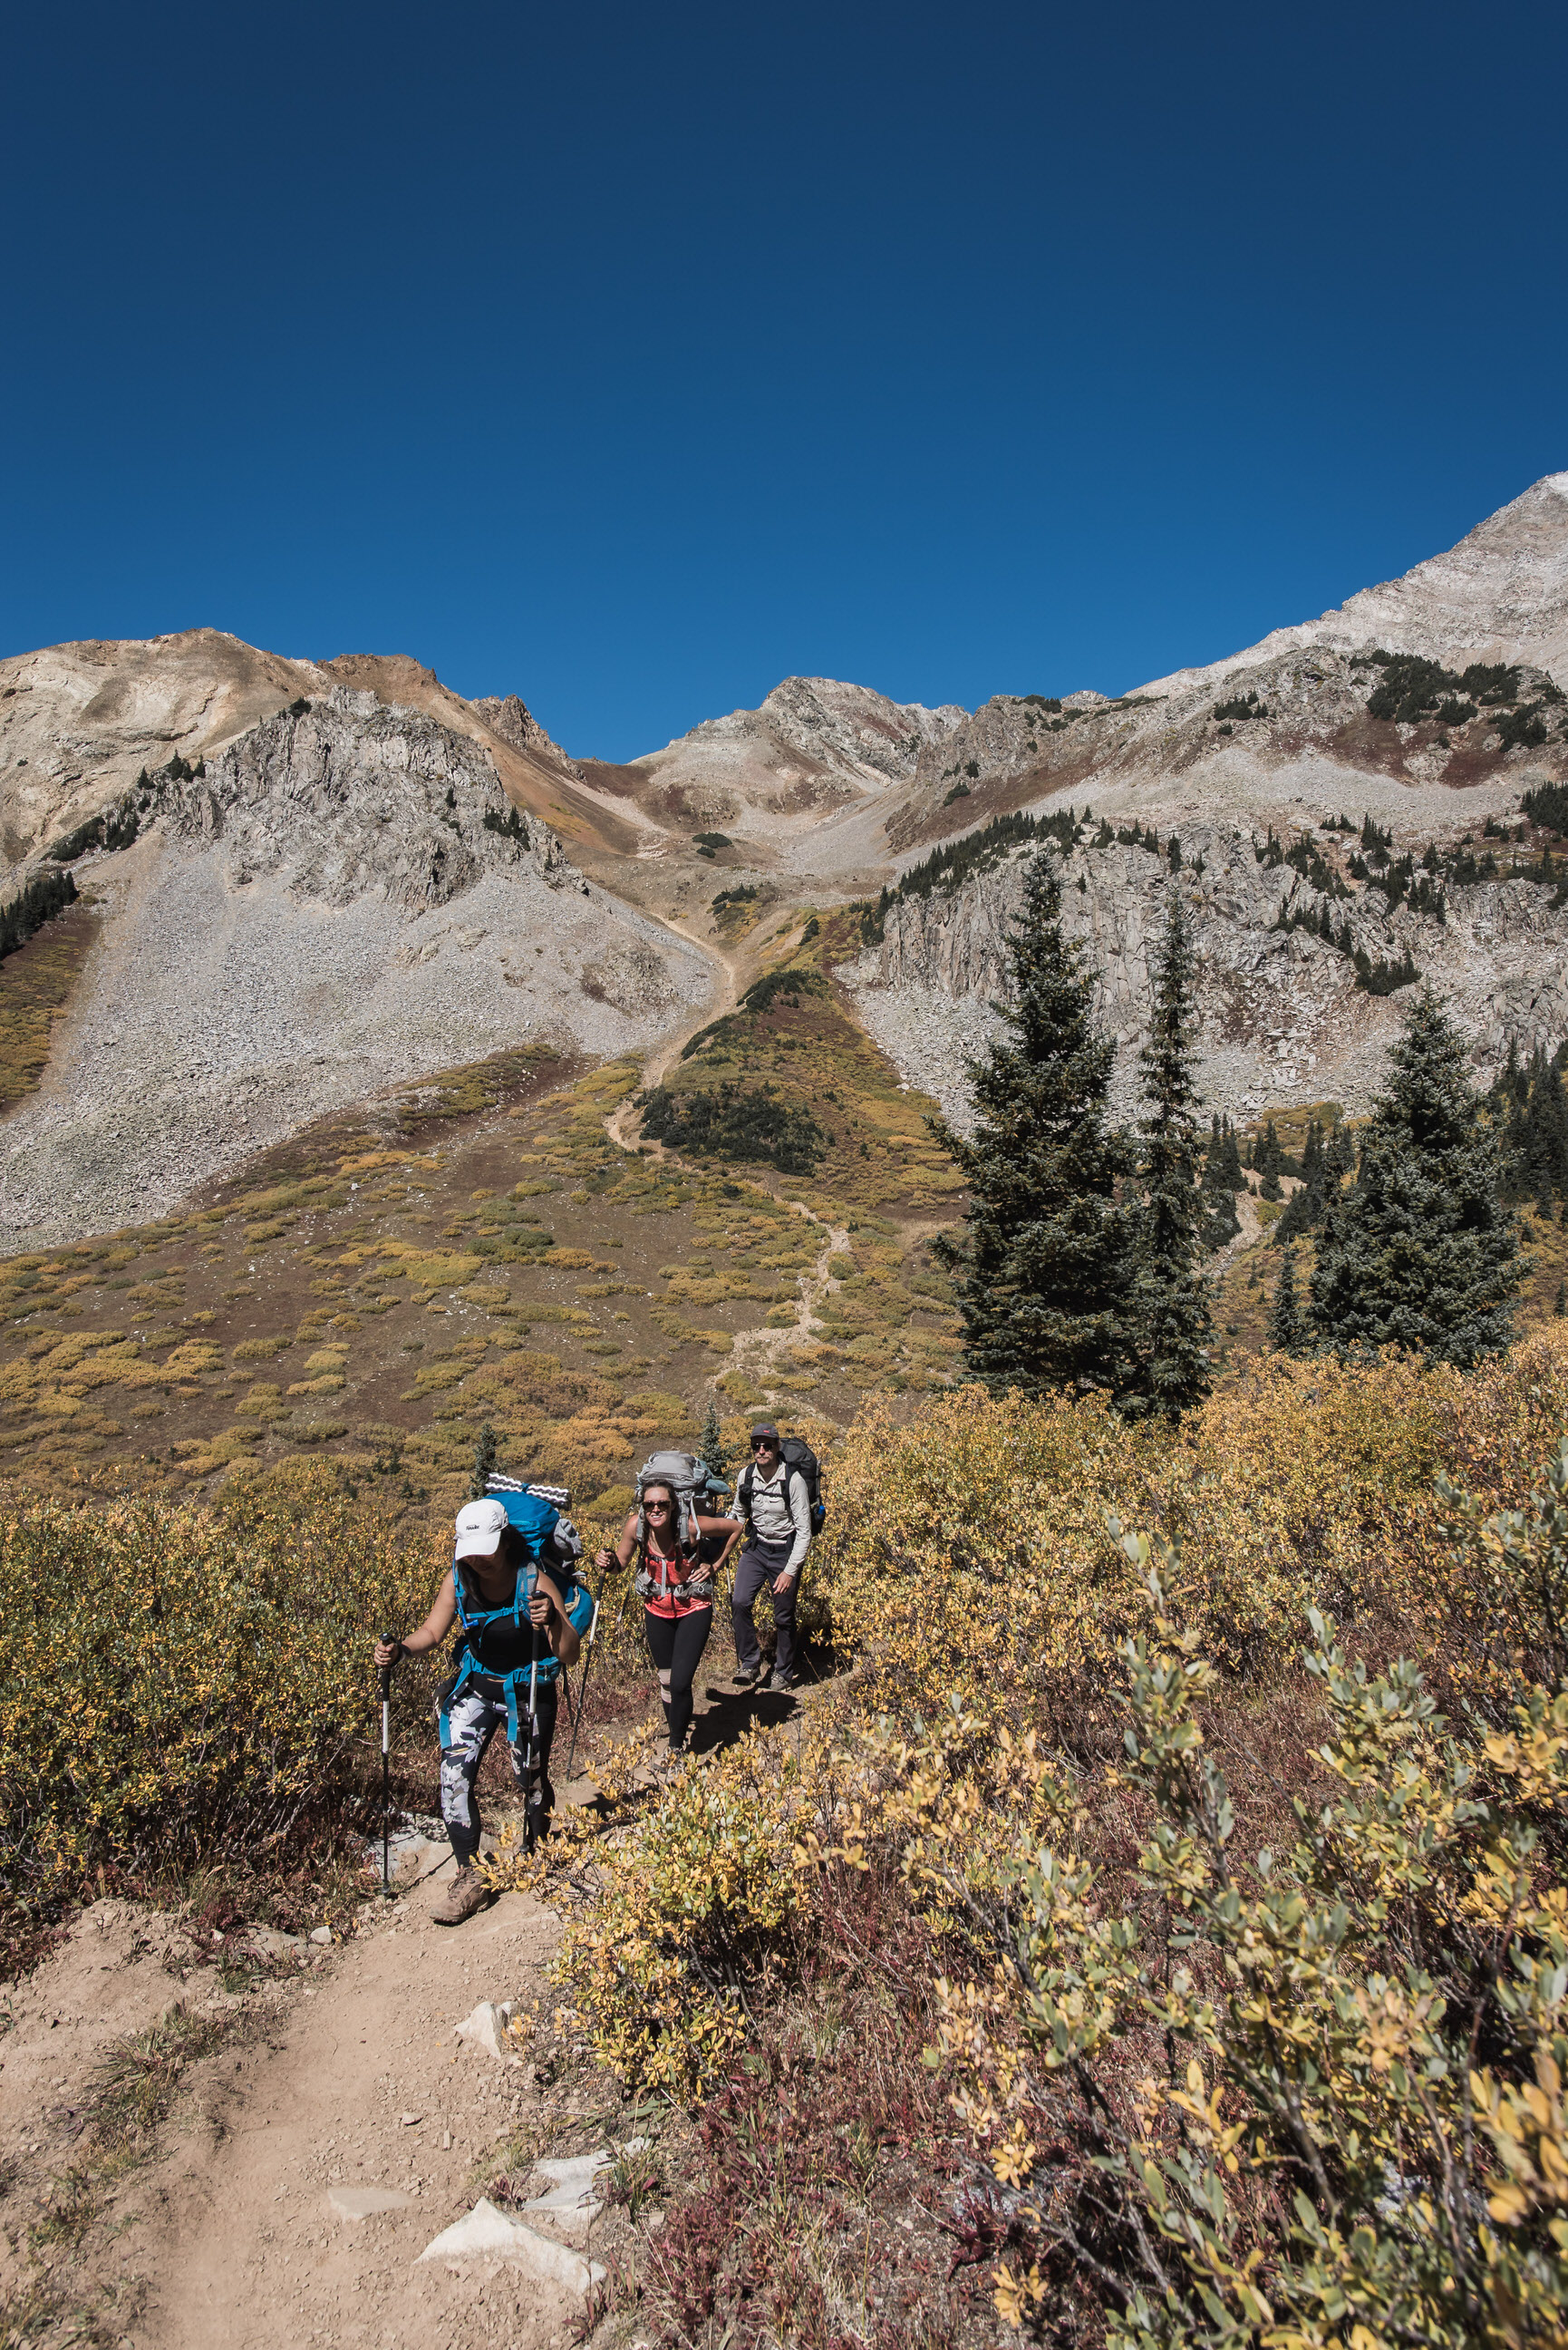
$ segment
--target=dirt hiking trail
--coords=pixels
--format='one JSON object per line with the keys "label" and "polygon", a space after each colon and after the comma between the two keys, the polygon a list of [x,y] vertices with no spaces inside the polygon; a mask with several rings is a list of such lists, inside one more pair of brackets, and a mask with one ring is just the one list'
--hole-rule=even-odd
{"label": "dirt hiking trail", "polygon": [[[29,2272],[16,2241],[46,2179],[68,2179],[74,2147],[116,2043],[153,2025],[179,2000],[223,2045],[191,2066],[151,2157],[124,2176],[99,2224],[41,2248],[53,2296],[72,2309],[57,2329],[21,2337],[50,2343],[95,2339],[140,2350],[335,2350],[337,2345],[454,2350],[504,2342],[522,2349],[587,2339],[589,2312],[581,2293],[499,2256],[419,2261],[434,2237],[469,2213],[509,2159],[519,2197],[535,2151],[581,2137],[583,2151],[606,2143],[601,2119],[578,2113],[570,2065],[558,2090],[527,2060],[527,2038],[496,2054],[454,2030],[483,2001],[553,2007],[543,1970],[559,1933],[556,1917],[529,1897],[510,1892],[457,1929],[430,1922],[452,1866],[426,1846],[397,1904],[370,1904],[356,1936],[329,1950],[277,1959],[295,1977],[227,1993],[170,1921],[129,1904],[102,1901],[78,1918],[67,1942],[11,1995],[12,2028],[0,2042],[0,2159],[5,2166],[4,2289],[16,2310]],[[609,2203],[600,2216],[510,2213],[598,2262],[629,2223]],[[331,2200],[350,2189],[381,2189],[394,2208],[353,2219]]]}

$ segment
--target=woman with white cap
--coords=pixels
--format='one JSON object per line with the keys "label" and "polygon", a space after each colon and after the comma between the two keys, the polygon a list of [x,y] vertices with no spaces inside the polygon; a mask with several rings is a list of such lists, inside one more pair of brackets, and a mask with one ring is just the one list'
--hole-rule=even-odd
{"label": "woman with white cap", "polygon": [[[572,1617],[591,1614],[591,1598],[576,1585],[569,1602],[564,1583],[541,1564],[534,1564],[502,1501],[490,1497],[468,1503],[457,1514],[453,1567],[443,1579],[425,1622],[406,1638],[379,1641],[374,1651],[377,1668],[392,1667],[401,1656],[427,1653],[439,1646],[461,1617],[463,1627],[456,1671],[443,1690],[441,1795],[442,1814],[457,1865],[457,1877],[431,1917],[440,1924],[460,1924],[483,1905],[487,1893],[473,1866],[482,1834],[474,1784],[485,1752],[498,1730],[504,1732],[510,1766],[520,1791],[536,1802],[542,1833],[554,1803],[547,1765],[556,1723],[559,1672],[573,1666],[580,1650],[579,1627]],[[521,1735],[516,1688],[523,1675],[532,1679],[537,1744],[537,1784],[530,1788],[525,1737]],[[532,1577],[531,1590],[518,1586],[524,1574]]]}

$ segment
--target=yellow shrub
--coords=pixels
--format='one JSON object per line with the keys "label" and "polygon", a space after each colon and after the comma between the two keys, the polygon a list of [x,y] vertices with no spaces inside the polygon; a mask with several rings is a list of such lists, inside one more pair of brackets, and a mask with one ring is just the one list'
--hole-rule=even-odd
{"label": "yellow shrub", "polygon": [[369,1731],[376,1689],[368,1648],[380,1625],[418,1620],[434,1580],[435,1551],[423,1538],[401,1549],[388,1519],[346,1502],[330,1473],[305,1465],[248,1484],[202,1510],[140,1499],[94,1510],[0,1495],[0,1881],[6,1902],[43,1908],[84,1884],[98,1867],[182,1867],[240,1838],[254,1855],[355,1781],[355,1742]]}
{"label": "yellow shrub", "polygon": [[628,1830],[603,1858],[604,1896],[592,1911],[569,1922],[557,1970],[582,2005],[597,2054],[617,2073],[676,2095],[690,2095],[746,2038],[746,2005],[781,1970],[797,1898],[790,1813],[796,1796],[799,1766],[779,1740],[755,1732],[680,1782],[661,1805]]}

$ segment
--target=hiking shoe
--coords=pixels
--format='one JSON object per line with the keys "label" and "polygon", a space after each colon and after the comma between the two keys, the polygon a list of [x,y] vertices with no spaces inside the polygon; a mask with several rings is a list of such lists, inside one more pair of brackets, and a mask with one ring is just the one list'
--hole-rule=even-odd
{"label": "hiking shoe", "polygon": [[768,1685],[771,1691],[780,1692],[793,1690],[796,1686],[794,1676],[775,1669],[771,1677]]}
{"label": "hiking shoe", "polygon": [[456,1925],[465,1921],[486,1905],[490,1897],[488,1890],[472,1866],[460,1867],[443,1899],[431,1912],[432,1922],[446,1925]]}
{"label": "hiking shoe", "polygon": [[753,1687],[763,1678],[763,1669],[760,1661],[755,1667],[738,1667],[732,1678],[736,1687],[747,1689]]}

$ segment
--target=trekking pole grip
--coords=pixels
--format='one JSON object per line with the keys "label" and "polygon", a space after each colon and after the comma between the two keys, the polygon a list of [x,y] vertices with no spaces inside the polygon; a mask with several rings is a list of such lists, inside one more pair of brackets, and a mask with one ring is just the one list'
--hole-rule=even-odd
{"label": "trekking pole grip", "polygon": [[[389,1701],[391,1682],[392,1664],[378,1667],[378,1680],[380,1698],[384,1703]],[[392,1643],[397,1637],[389,1632],[383,1632],[380,1637],[383,1643]]]}

